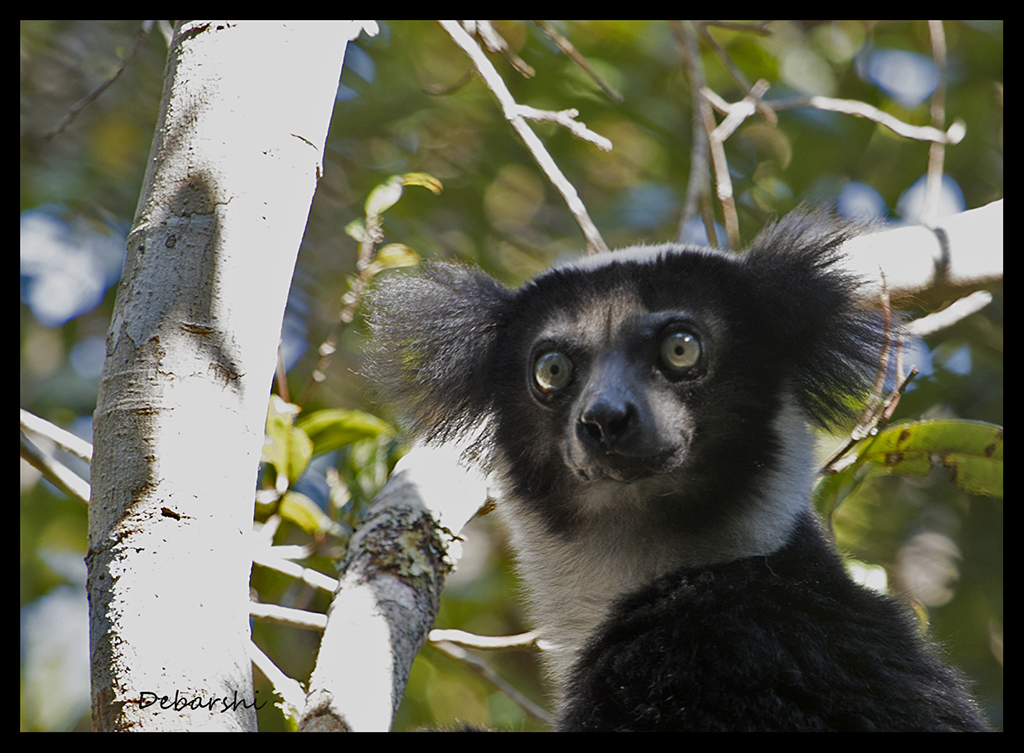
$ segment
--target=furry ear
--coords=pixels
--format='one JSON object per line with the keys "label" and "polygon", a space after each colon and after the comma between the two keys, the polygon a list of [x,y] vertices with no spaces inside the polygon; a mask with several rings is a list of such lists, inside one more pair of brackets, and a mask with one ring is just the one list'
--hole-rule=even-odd
{"label": "furry ear", "polygon": [[370,299],[369,325],[372,333],[365,370],[382,402],[394,403],[411,422],[414,435],[426,441],[455,439],[466,433],[492,412],[494,353],[500,325],[506,317],[514,293],[480,271],[452,264],[424,264],[422,276],[396,272],[378,280]]}
{"label": "furry ear", "polygon": [[[850,397],[861,397],[879,369],[881,353],[887,337],[881,313],[868,307],[858,297],[859,279],[841,269],[841,245],[864,228],[821,211],[803,211],[797,210],[765,229],[753,242],[744,258],[747,266],[758,281],[757,294],[764,296],[763,310],[774,319],[776,330],[787,333],[788,357],[794,361],[796,385],[803,407],[816,422],[823,426],[834,425],[850,416],[857,402]],[[893,332],[898,328],[898,322],[893,321]]]}

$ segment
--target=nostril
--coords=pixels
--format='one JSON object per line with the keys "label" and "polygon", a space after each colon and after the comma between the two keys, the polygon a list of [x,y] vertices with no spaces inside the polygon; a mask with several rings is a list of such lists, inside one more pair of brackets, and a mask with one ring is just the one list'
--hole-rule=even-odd
{"label": "nostril", "polygon": [[627,403],[623,404],[611,404],[603,402],[598,402],[593,404],[580,415],[579,430],[582,440],[590,444],[598,446],[607,452],[614,451],[624,438],[630,431],[635,413],[633,406]]}
{"label": "nostril", "polygon": [[582,419],[580,425],[581,431],[585,433],[585,439],[589,439],[591,444],[603,447],[609,450],[607,439],[601,425],[593,422],[588,422]]}

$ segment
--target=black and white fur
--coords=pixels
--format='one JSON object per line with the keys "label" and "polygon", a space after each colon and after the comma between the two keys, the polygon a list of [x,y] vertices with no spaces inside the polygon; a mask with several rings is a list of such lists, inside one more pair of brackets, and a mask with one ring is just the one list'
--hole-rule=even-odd
{"label": "black and white fur", "polygon": [[807,503],[813,474],[811,425],[831,425],[844,416],[875,372],[884,335],[878,316],[858,306],[856,281],[838,268],[838,250],[851,230],[821,213],[793,213],[762,234],[743,256],[672,244],[605,253],[544,272],[518,290],[509,290],[479,271],[448,264],[428,265],[421,276],[395,275],[381,282],[372,299],[370,373],[382,395],[406,412],[418,437],[434,442],[474,437],[472,455],[491,473],[529,598],[531,614],[550,646],[546,662],[556,691],[560,730],[981,730],[985,726],[954,672],[936,659],[902,606],[853,584]]}

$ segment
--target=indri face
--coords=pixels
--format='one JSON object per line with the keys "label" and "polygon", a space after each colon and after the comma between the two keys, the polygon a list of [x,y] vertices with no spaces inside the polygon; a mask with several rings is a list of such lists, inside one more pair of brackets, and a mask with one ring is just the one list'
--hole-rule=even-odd
{"label": "indri face", "polygon": [[[751,483],[748,471],[714,479],[701,466],[727,458],[735,468],[752,470],[767,464],[774,449],[771,426],[786,360],[784,340],[744,305],[728,306],[729,299],[750,302],[749,284],[740,266],[722,255],[693,251],[635,259],[624,256],[596,269],[569,267],[549,272],[519,291],[506,320],[510,325],[497,337],[500,357],[488,380],[493,387],[496,444],[508,458],[517,457],[511,477],[518,491],[546,507],[551,518],[567,524],[586,508],[614,494],[615,485],[647,484],[665,516],[689,518],[698,511],[709,522],[699,500],[738,494],[738,482]],[[587,496],[583,489],[600,486],[602,494]]]}

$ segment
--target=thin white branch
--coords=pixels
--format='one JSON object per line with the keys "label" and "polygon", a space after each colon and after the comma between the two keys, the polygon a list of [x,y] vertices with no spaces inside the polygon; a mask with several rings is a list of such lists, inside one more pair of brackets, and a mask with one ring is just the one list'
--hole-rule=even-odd
{"label": "thin white branch", "polygon": [[[932,126],[916,126],[906,123],[891,115],[865,102],[820,96],[805,98],[765,102],[774,110],[790,110],[805,107],[851,115],[873,121],[888,128],[898,135],[912,139],[948,145],[955,145],[963,139],[966,133],[966,125],[961,119],[956,119],[945,132]],[[739,102],[730,104],[710,89],[704,88],[702,93],[715,109],[727,116],[722,125],[738,110],[743,114],[743,118],[748,117],[750,108],[749,96]],[[726,137],[732,133],[731,129]]]}
{"label": "thin white branch", "polygon": [[873,121],[888,128],[898,135],[912,139],[954,145],[960,142],[966,134],[966,126],[963,120],[956,119],[945,132],[930,126],[917,126],[911,125],[873,106],[863,102],[820,96],[812,96],[811,98],[770,103],[775,110],[790,109],[807,106],[817,109],[851,115]]}
{"label": "thin white branch", "polygon": [[250,602],[249,615],[264,622],[321,631],[326,628],[327,617],[324,613],[313,612],[271,604],[256,602]]}
{"label": "thin white branch", "polygon": [[605,251],[607,246],[590,217],[576,190],[564,175],[519,111],[519,107],[500,76],[479,46],[458,22],[441,20],[440,24],[456,43],[469,57],[489,89],[498,101],[506,118],[520,136],[544,173],[560,193],[583,232],[586,239],[588,252]]}
{"label": "thin white branch", "polygon": [[571,58],[580,68],[584,70],[609,98],[620,104],[624,102],[624,97],[610,86],[594,69],[586,59],[567,38],[558,33],[552,25],[543,20],[535,20],[536,24],[542,29],[564,54]]}
{"label": "thin white branch", "polygon": [[534,631],[508,636],[484,636],[457,629],[432,629],[427,638],[432,643],[447,642],[467,648],[486,651],[503,650],[515,648],[526,649],[532,651],[539,651],[538,638],[538,633]]}
{"label": "thin white branch", "polygon": [[[712,132],[712,137],[724,142],[742,123],[748,117],[755,113],[761,98],[770,86],[765,80],[759,80],[754,86],[749,94],[741,101],[732,105],[726,105],[728,114],[719,126]],[[702,94],[711,101],[716,101],[725,104],[717,94],[706,87],[702,89]]]}
{"label": "thin white branch", "polygon": [[979,311],[993,301],[993,295],[987,291],[976,291],[950,304],[946,308],[913,321],[906,325],[906,329],[912,334],[923,337],[947,328],[961,320]]}
{"label": "thin white branch", "polygon": [[333,593],[337,589],[338,581],[320,572],[303,566],[283,558],[270,547],[254,547],[253,556],[253,563],[268,568],[302,581],[308,585]]}
{"label": "thin white branch", "polygon": [[20,424],[22,430],[26,430],[50,440],[58,446],[87,462],[91,462],[92,454],[92,445],[88,442],[54,424],[23,409],[20,409]]}
{"label": "thin white branch", "polygon": [[57,460],[49,449],[42,444],[37,444],[30,439],[29,435],[23,433],[21,439],[20,456],[27,462],[39,471],[43,476],[71,498],[76,500],[85,505],[89,504],[91,493],[90,484]]}
{"label": "thin white branch", "polygon": [[525,77],[529,78],[535,76],[535,70],[513,52],[506,41],[493,26],[492,22],[488,20],[467,20],[463,22],[468,33],[479,36],[490,52],[501,54],[507,60]]}
{"label": "thin white branch", "polygon": [[538,122],[554,122],[570,131],[576,137],[594,144],[605,151],[612,151],[613,145],[610,140],[590,130],[582,123],[575,120],[579,114],[578,110],[572,108],[560,111],[542,110],[526,105],[516,105],[517,113],[523,117]]}
{"label": "thin white branch", "polygon": [[966,124],[958,118],[946,132],[929,126],[915,126],[908,124],[873,106],[863,102],[819,96],[814,96],[809,99],[809,105],[818,109],[853,115],[874,121],[907,138],[953,145],[960,143],[966,132]]}
{"label": "thin white branch", "polygon": [[[931,114],[931,125],[939,131],[944,127],[946,114],[945,109],[946,80],[947,68],[945,35],[942,20],[928,20],[932,45],[933,61],[938,73],[938,84],[932,94],[930,110]],[[932,142],[929,147],[929,152],[924,203],[921,220],[926,226],[933,227],[938,215],[945,155],[945,143]]]}
{"label": "thin white branch", "polygon": [[[706,134],[714,170],[716,196],[721,204],[729,243],[731,248],[735,249],[739,247],[739,235],[738,216],[736,210],[732,185],[725,153],[723,139],[716,135],[718,130],[712,111],[706,106],[700,106],[701,123]],[[708,88],[706,95],[711,92]]]}
{"label": "thin white branch", "polygon": [[254,643],[250,640],[248,644],[248,650],[251,661],[270,682],[275,691],[282,699],[286,707],[282,710],[291,718],[297,718],[305,701],[305,692],[300,683],[282,672],[266,654]]}

